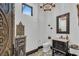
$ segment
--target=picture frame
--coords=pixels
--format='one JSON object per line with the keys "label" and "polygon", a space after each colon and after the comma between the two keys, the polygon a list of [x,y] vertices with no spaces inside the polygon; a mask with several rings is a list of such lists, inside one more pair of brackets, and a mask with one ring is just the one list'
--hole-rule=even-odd
{"label": "picture frame", "polygon": [[57,16],[57,33],[62,34],[69,34],[69,24],[70,22],[69,21],[70,13],[65,13],[65,14]]}

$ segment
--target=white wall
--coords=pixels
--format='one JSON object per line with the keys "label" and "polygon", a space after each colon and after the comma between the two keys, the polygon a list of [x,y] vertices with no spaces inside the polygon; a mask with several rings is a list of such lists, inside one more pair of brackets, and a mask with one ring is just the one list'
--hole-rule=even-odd
{"label": "white wall", "polygon": [[[47,24],[47,31],[47,35],[51,35],[53,39],[62,35],[65,36],[67,34],[57,34],[56,31],[56,17],[58,16],[69,12],[70,14],[70,32],[69,36],[70,40],[74,42],[75,44],[75,42],[78,43],[79,43],[78,40],[79,42],[79,35],[78,37],[79,33],[79,30],[78,32],[79,28],[78,23],[77,10],[76,4],[71,4],[65,3],[67,4],[63,3],[61,4],[56,4],[55,8],[50,12],[47,12],[47,17],[46,15],[47,19],[46,17]],[[48,26],[49,23],[53,28],[53,31],[50,30]]]}
{"label": "white wall", "polygon": [[[78,16],[77,16],[78,14],[77,14],[77,5],[76,4],[69,4],[67,3],[66,5],[64,2],[63,4],[56,4],[55,8],[51,12],[46,12],[46,18],[45,18],[45,21],[47,23],[44,27],[46,27],[46,29],[47,31],[46,32],[47,35],[46,35],[46,38],[47,36],[51,36],[52,37],[52,39],[56,39],[59,38],[61,35],[66,36],[67,34],[58,34],[56,33],[56,18],[58,16],[69,12],[70,13],[70,34],[68,35],[69,36],[70,42],[74,43],[74,44],[78,44],[79,45],[79,26],[78,26]],[[53,27],[53,30],[50,30],[49,27],[47,25],[50,24]],[[77,55],[79,55],[79,52],[78,51],[76,51],[74,53],[76,53]],[[72,53],[74,50],[71,50]],[[42,24],[43,25],[43,24]],[[47,27],[46,26],[47,26]],[[47,40],[47,39],[46,39]]]}
{"label": "white wall", "polygon": [[[39,34],[38,39],[39,37],[39,46],[40,46],[44,43],[46,42],[46,22],[47,24],[46,19],[46,13],[42,10],[41,10],[39,6],[38,10],[39,11],[38,14],[39,12],[38,18],[39,16],[38,20],[39,28]],[[40,7],[41,4],[39,4]]]}
{"label": "white wall", "polygon": [[[26,52],[33,50],[33,49],[36,49],[38,47],[38,42],[37,41],[38,41],[38,21],[37,21],[38,20],[38,4],[27,4],[33,7],[33,16],[24,15],[24,14],[22,14],[22,4],[19,3],[15,4],[15,28],[17,24],[19,24],[20,20],[25,27],[25,35],[28,36],[26,37]],[[15,34],[16,34],[16,31],[15,31]],[[16,28],[15,29],[16,29]]]}
{"label": "white wall", "polygon": [[[73,43],[78,43],[79,45],[79,29],[78,22],[77,11],[76,4],[67,4],[69,3],[65,4],[64,3],[62,4],[58,4],[60,3],[56,4],[54,5],[56,5],[51,12],[45,12],[38,7],[42,4],[28,4],[32,6],[33,6],[33,16],[30,16],[22,14],[21,7],[23,5],[19,4],[15,4],[15,24],[18,24],[21,20],[22,22],[25,26],[25,35],[27,36],[26,41],[26,52],[30,51],[37,48],[37,47],[42,45],[44,43],[48,41],[48,36],[49,36],[53,37],[51,38],[54,39],[62,35],[65,36],[67,35],[65,34],[57,34],[56,31],[56,17],[58,16],[69,12],[70,14],[70,32],[69,37],[70,41],[75,42]],[[48,24],[52,25],[50,26],[53,27],[53,30],[50,29],[50,27],[48,27]]]}

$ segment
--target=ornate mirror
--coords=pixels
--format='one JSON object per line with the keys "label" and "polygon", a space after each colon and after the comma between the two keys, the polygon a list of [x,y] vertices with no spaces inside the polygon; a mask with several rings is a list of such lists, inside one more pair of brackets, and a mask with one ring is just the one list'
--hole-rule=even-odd
{"label": "ornate mirror", "polygon": [[68,34],[69,34],[69,13],[64,14],[59,16],[57,16],[57,33]]}

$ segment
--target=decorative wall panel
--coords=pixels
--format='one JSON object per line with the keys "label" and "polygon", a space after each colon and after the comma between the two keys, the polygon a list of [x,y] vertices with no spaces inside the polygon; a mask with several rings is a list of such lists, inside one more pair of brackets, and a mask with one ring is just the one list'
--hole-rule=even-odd
{"label": "decorative wall panel", "polygon": [[17,38],[16,36],[15,45],[15,55],[20,56],[25,56],[26,43],[26,37],[24,36],[18,36]]}
{"label": "decorative wall panel", "polygon": [[26,36],[24,36],[24,26],[21,22],[15,27],[17,27],[16,30],[16,35],[17,35],[19,36],[16,36],[15,43],[15,55],[22,56],[26,55],[25,54],[26,44]]}
{"label": "decorative wall panel", "polygon": [[5,3],[7,4],[3,3],[1,4],[0,5],[0,55],[6,55],[4,56],[8,55],[12,55],[12,49],[13,45],[12,47],[13,39],[13,30],[14,32],[13,28],[14,30],[14,24],[13,26],[14,22],[14,18],[12,17],[14,17],[12,7],[13,4],[11,4]]}
{"label": "decorative wall panel", "polygon": [[16,35],[24,35],[24,26],[21,22],[17,25],[16,26]]}

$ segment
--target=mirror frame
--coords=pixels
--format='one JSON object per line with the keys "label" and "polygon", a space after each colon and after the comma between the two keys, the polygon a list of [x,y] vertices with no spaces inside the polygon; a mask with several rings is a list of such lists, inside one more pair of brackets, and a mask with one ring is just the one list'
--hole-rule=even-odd
{"label": "mirror frame", "polygon": [[[56,21],[57,25],[56,24],[57,28],[57,33],[62,34],[69,34],[70,30],[69,32],[70,28],[70,23],[69,25],[70,22],[69,21],[70,13],[65,13],[65,14],[58,16],[57,17],[57,23]],[[66,31],[59,31],[59,18],[61,18],[62,17],[67,17],[66,20]]]}

